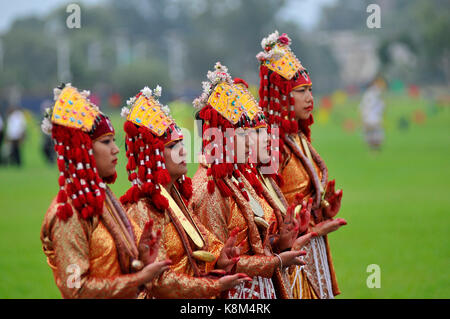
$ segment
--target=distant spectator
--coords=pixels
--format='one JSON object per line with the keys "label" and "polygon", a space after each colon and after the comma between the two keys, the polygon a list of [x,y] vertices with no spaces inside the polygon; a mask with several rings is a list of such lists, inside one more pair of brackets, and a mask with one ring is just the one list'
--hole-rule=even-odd
{"label": "distant spectator", "polygon": [[[54,149],[54,143],[52,137],[48,135],[44,134],[42,134],[42,151],[45,158],[48,164],[53,164],[55,161],[56,157],[56,153]],[[40,108],[41,114],[45,113],[45,112],[47,108],[51,108],[53,107],[53,103],[49,100],[44,100],[41,105]]]}
{"label": "distant spectator", "polygon": [[22,161],[20,147],[25,137],[26,127],[26,120],[23,112],[17,107],[12,109],[7,119],[6,134],[6,138],[10,145],[9,163],[16,165],[20,167],[22,165]]}
{"label": "distant spectator", "polygon": [[377,77],[371,84],[364,94],[360,106],[361,117],[366,141],[372,150],[379,150],[384,139],[383,120],[385,105],[382,99],[381,95],[386,86],[386,82],[381,77]]}

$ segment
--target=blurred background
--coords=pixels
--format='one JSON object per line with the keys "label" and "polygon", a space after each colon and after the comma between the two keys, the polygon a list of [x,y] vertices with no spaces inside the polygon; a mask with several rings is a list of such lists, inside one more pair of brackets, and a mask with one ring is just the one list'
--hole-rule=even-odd
{"label": "blurred background", "polygon": [[[328,165],[330,177],[345,191],[340,214],[349,224],[330,236],[333,257],[342,294],[337,298],[450,298],[450,246],[448,233],[450,200],[450,40],[450,4],[448,0],[304,0],[227,0],[217,1],[195,0],[86,0],[82,1],[50,0],[0,0],[0,298],[60,298],[59,294],[41,248],[39,235],[42,219],[57,189],[57,173],[51,141],[39,131],[43,110],[52,106],[53,88],[62,82],[71,82],[74,86],[91,91],[91,100],[113,119],[121,152],[117,169],[120,178],[112,187],[118,197],[129,188],[125,170],[125,155],[120,110],[127,100],[146,85],[153,89],[158,83],[163,87],[162,102],[170,104],[173,115],[181,126],[194,132],[192,100],[201,93],[201,82],[217,60],[228,66],[231,76],[245,78],[256,97],[259,83],[259,68],[255,55],[261,50],[261,39],[276,30],[292,38],[292,49],[311,75],[315,100],[313,144]],[[370,289],[366,279],[372,274],[366,268],[372,264],[380,265],[382,286]],[[379,11],[379,28],[370,26],[377,23],[369,4],[376,4]],[[73,4],[79,7],[80,27],[73,27],[76,20]],[[189,165],[189,176],[195,173],[198,164]]]}

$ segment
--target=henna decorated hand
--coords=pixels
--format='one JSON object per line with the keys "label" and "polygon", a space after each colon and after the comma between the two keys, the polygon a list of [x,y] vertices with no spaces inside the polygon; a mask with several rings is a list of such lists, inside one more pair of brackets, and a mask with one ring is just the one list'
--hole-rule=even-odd
{"label": "henna decorated hand", "polygon": [[230,234],[230,235],[224,246],[221,251],[220,255],[217,261],[216,266],[217,268],[225,270],[227,273],[231,271],[235,264],[239,261],[239,257],[240,251],[239,247],[234,247],[237,239],[237,235],[239,231],[239,229],[237,226]]}
{"label": "henna decorated hand", "polygon": [[225,291],[230,289],[243,282],[248,281],[252,281],[252,278],[243,273],[236,273],[238,274],[224,276],[219,279],[220,291]]}
{"label": "henna decorated hand", "polygon": [[334,180],[328,182],[324,198],[327,202],[328,200],[329,205],[323,207],[323,213],[324,217],[328,218],[332,218],[336,216],[340,209],[341,205],[341,201],[343,193],[343,190],[341,190],[335,191],[335,180],[333,179]]}
{"label": "henna decorated hand", "polygon": [[293,244],[291,249],[294,250],[299,250],[308,243],[311,239],[312,238],[317,236],[319,235],[315,232],[310,232],[298,238],[297,238]]}
{"label": "henna decorated hand", "polygon": [[317,224],[312,228],[312,231],[316,232],[319,236],[323,236],[338,229],[342,226],[347,224],[347,222],[342,218],[338,218],[336,219],[328,219]]}
{"label": "henna decorated hand", "polygon": [[152,231],[153,224],[153,220],[146,223],[138,245],[139,255],[139,259],[143,261],[145,266],[141,271],[137,272],[138,280],[138,284],[146,284],[151,282],[155,278],[168,269],[172,262],[169,259],[162,261],[155,262],[158,254],[159,246],[159,241],[161,237],[161,232],[159,229],[156,233]]}
{"label": "henna decorated hand", "polygon": [[158,254],[159,246],[159,241],[161,237],[161,232],[159,229],[156,233],[152,231],[153,224],[153,220],[151,218],[150,221],[146,223],[140,239],[138,247],[139,253],[139,259],[143,261],[145,265],[151,264],[155,261]]}
{"label": "henna decorated hand", "polygon": [[299,257],[306,255],[306,251],[296,250],[290,250],[292,251],[288,251],[280,253],[279,256],[282,262],[282,267],[287,267],[293,265],[305,265],[305,262]]}
{"label": "henna decorated hand", "polygon": [[[303,195],[300,193],[296,195],[293,203],[289,206],[286,215],[280,228],[280,234],[278,242],[278,246],[280,250],[291,248],[298,235],[307,231],[310,219],[312,203],[312,199],[307,200],[303,200]],[[295,217],[295,209],[301,202],[301,209],[299,213]]]}

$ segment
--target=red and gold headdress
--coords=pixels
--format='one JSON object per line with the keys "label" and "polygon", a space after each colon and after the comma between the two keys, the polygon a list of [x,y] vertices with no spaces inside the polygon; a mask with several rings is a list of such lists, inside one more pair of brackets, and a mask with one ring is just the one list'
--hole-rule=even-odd
{"label": "red and gold headdress", "polygon": [[57,154],[57,163],[60,174],[59,179],[60,189],[57,198],[58,207],[57,215],[60,219],[65,220],[74,214],[68,202],[69,197],[74,207],[84,219],[101,214],[105,197],[106,182],[114,182],[116,175],[102,180],[98,174],[92,148],[93,141],[107,134],[114,134],[114,130],[108,118],[99,111],[98,107],[91,103],[88,98],[90,92],[86,91],[80,92],[69,84],[54,89],[55,103],[52,109],[47,109],[41,128],[47,134],[52,136],[55,142],[55,150]]}
{"label": "red and gold headdress", "polygon": [[[121,202],[124,204],[131,202],[136,202],[143,197],[151,197],[153,203],[158,209],[163,210],[168,207],[168,202],[166,198],[160,194],[161,190],[159,185],[167,185],[171,180],[170,175],[165,166],[165,161],[163,155],[165,145],[183,138],[180,130],[171,116],[169,107],[161,104],[158,99],[161,95],[161,87],[157,86],[153,92],[147,86],[143,89],[134,97],[129,99],[127,103],[130,108],[126,107],[122,108],[122,116],[127,118],[124,124],[124,129],[126,133],[126,138],[128,165],[127,163],[128,178],[132,185],[125,195],[121,197]],[[190,178],[183,175],[175,186],[179,188],[182,195],[188,200],[192,194],[192,184]]]}
{"label": "red and gold headdress", "polygon": [[[233,175],[238,181],[238,186],[244,196],[248,199],[248,195],[245,190],[240,175],[240,168],[247,165],[246,163],[238,164],[237,157],[234,153],[234,140],[235,134],[234,130],[238,128],[248,128],[264,122],[264,115],[260,110],[258,104],[252,95],[248,90],[245,81],[238,79],[233,80],[228,71],[227,67],[218,62],[216,62],[214,71],[208,71],[207,78],[210,80],[202,83],[204,91],[201,96],[193,101],[194,106],[199,109],[198,116],[203,122],[202,130],[203,146],[203,155],[208,165],[208,192],[213,193],[216,184],[224,197],[231,196],[231,192],[222,179]],[[217,131],[223,140],[217,140],[214,131]]]}
{"label": "red and gold headdress", "polygon": [[290,48],[291,40],[286,34],[279,35],[278,31],[276,31],[262,40],[261,45],[264,51],[257,54],[257,58],[260,62],[260,87],[259,91],[260,99],[260,105],[263,109],[268,120],[268,124],[272,126],[277,126],[280,130],[280,136],[284,136],[285,133],[298,133],[299,126],[308,138],[310,138],[310,132],[309,127],[313,122],[312,115],[308,120],[298,122],[295,120],[294,103],[293,95],[291,91],[297,87],[311,85],[311,80],[306,69],[302,65]]}

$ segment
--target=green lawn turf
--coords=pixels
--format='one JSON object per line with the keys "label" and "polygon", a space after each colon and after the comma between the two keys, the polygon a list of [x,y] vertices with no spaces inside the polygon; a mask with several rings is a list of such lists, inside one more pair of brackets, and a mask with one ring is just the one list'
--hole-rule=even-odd
{"label": "green lawn turf", "polygon": [[[450,245],[447,231],[449,219],[450,193],[450,107],[445,105],[431,110],[429,103],[423,100],[412,100],[407,97],[391,95],[387,99],[386,126],[386,140],[380,153],[376,154],[369,152],[362,138],[357,111],[358,98],[349,99],[344,106],[335,106],[327,124],[319,121],[313,126],[313,144],[328,165],[330,178],[335,178],[337,187],[345,189],[340,215],[348,221],[348,225],[329,236],[337,277],[342,293],[338,298],[450,298]],[[22,169],[0,167],[0,298],[60,298],[59,294],[41,248],[39,234],[43,216],[52,198],[57,192],[57,175],[56,165],[48,167],[40,154],[41,137],[37,119],[30,119],[24,154],[25,165]],[[112,117],[117,131],[117,142],[121,150],[118,168],[118,181],[111,187],[119,197],[128,187],[125,170],[125,155],[122,130],[122,121],[117,114]],[[378,264],[381,269],[381,288],[369,289],[366,284],[367,275],[366,269],[369,264]],[[192,130],[192,109],[178,104],[172,111],[175,118],[180,119],[180,125]],[[415,110],[422,110],[427,116],[424,124],[417,124],[411,121]],[[343,130],[343,122],[351,118],[356,124],[356,130],[352,132]],[[401,130],[397,127],[398,121],[403,115],[410,121],[409,129]],[[189,164],[189,176],[195,172],[197,164]]]}

